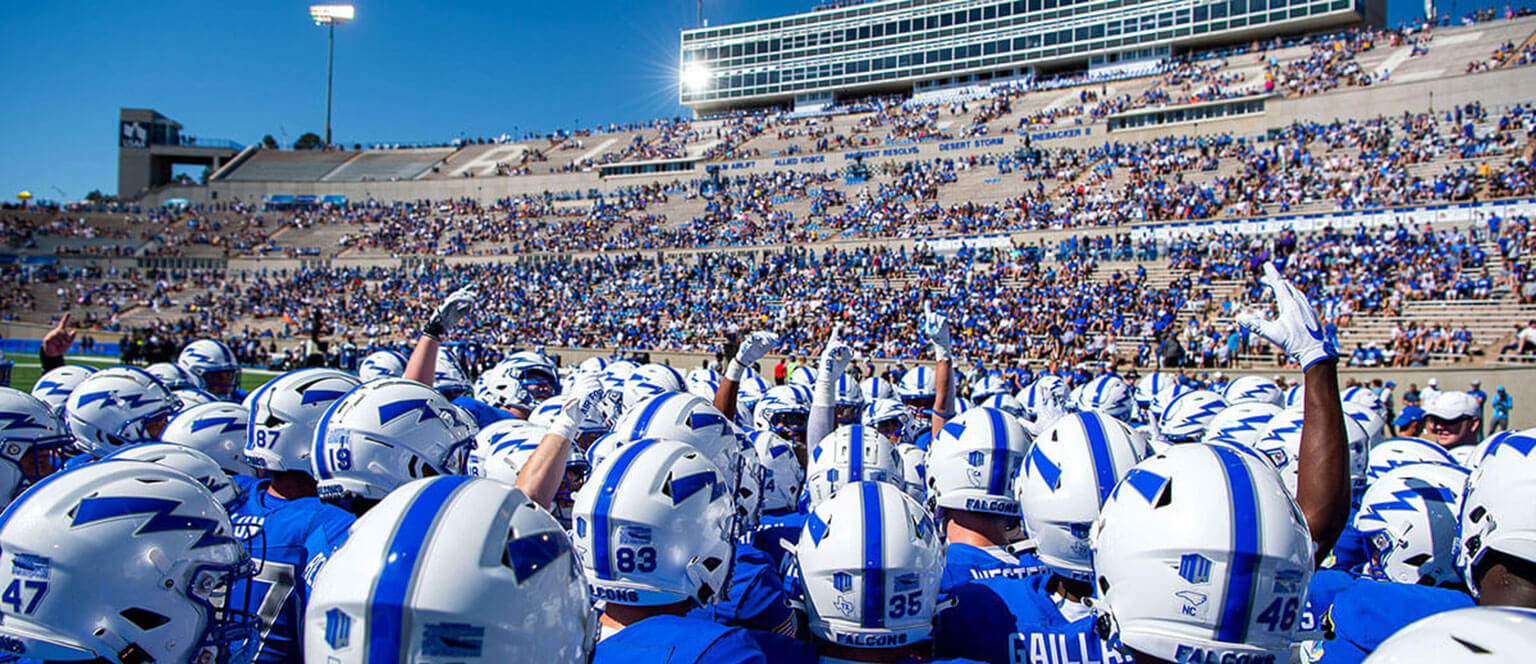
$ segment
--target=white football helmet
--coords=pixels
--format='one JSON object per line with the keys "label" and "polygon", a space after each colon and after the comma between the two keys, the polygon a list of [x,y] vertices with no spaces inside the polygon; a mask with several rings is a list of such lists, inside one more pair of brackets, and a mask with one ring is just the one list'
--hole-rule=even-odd
{"label": "white football helmet", "polygon": [[610,363],[611,359],[599,356],[591,356],[582,361],[578,366],[578,371],[585,373],[591,373],[598,374],[605,373]]}
{"label": "white football helmet", "polygon": [[1536,650],[1536,610],[1516,607],[1471,607],[1433,614],[1403,627],[1377,646],[1364,660],[1368,664],[1420,664],[1431,661],[1441,664],[1483,664],[1489,662],[1517,662]]}
{"label": "white football helmet", "polygon": [[1222,445],[1189,444],[1172,447],[1132,468],[1110,497],[1090,532],[1097,592],[1094,607],[1103,611],[1107,641],[1167,661],[1251,661],[1284,660],[1290,656],[1314,567],[1311,538],[1298,506],[1262,460]]}
{"label": "white football helmet", "polygon": [[94,373],[79,384],[71,393],[66,406],[67,423],[79,446],[94,457],[100,458],[125,445],[156,440],[179,406],[178,400],[160,381],[141,369],[125,366],[117,366]]}
{"label": "white football helmet", "polygon": [[1088,540],[1089,530],[1120,479],[1145,456],[1144,447],[1123,422],[1099,412],[1066,414],[1036,438],[1028,453],[1015,487],[1025,529],[1038,548],[1037,555],[1056,574],[1066,578],[1091,582],[1093,578],[1092,554]]}
{"label": "white football helmet", "polygon": [[866,405],[862,418],[863,426],[881,433],[895,446],[910,444],[915,440],[920,426],[909,410],[898,401],[891,399],[878,399]]}
{"label": "white football helmet", "polygon": [[1021,392],[1018,398],[1024,411],[1024,417],[1031,421],[1038,419],[1041,410],[1047,402],[1053,401],[1064,409],[1067,403],[1067,385],[1061,378],[1051,375],[1046,375],[1037,379]]}
{"label": "white football helmet", "polygon": [[919,365],[910,369],[903,374],[896,385],[896,392],[900,401],[909,408],[915,410],[932,409],[936,395],[936,375],[934,369]]}
{"label": "white football helmet", "polygon": [[314,434],[314,448],[310,460],[321,498],[378,500],[397,487],[414,479],[435,475],[458,474],[464,467],[464,459],[478,429],[473,419],[436,390],[407,379],[383,379],[361,385],[331,405],[319,421]]}
{"label": "white football helmet", "polygon": [[1207,422],[1203,442],[1227,442],[1250,448],[1263,432],[1270,419],[1282,409],[1278,405],[1257,401],[1249,401],[1230,405],[1219,412]]}
{"label": "white football helmet", "polygon": [[1406,437],[1393,437],[1385,440],[1369,449],[1367,459],[1367,484],[1374,483],[1379,477],[1402,465],[1418,463],[1436,463],[1452,465],[1459,465],[1444,448],[1436,443],[1416,438]]}
{"label": "white football helmet", "polygon": [[348,539],[316,574],[305,617],[304,638],[307,658],[341,664],[478,659],[506,662],[586,663],[595,644],[595,621],[569,539],[554,519],[518,490],[501,483],[464,477],[437,477],[414,481],[398,488],[353,525]]}
{"label": "white football helmet", "polygon": [[242,405],[225,402],[211,402],[183,410],[176,415],[166,427],[160,438],[164,442],[186,446],[197,450],[210,458],[226,473],[255,477],[254,468],[247,463],[244,456],[250,417],[248,411]]}
{"label": "white football helmet", "polygon": [[450,400],[466,394],[472,394],[474,390],[474,384],[468,379],[467,374],[457,354],[448,348],[439,346],[436,362],[434,366],[434,377],[433,388],[437,390]]}
{"label": "white football helmet", "polygon": [[1346,419],[1352,420],[1357,423],[1366,436],[1367,449],[1380,443],[1386,436],[1387,432],[1384,411],[1374,410],[1351,401],[1346,401],[1341,405]]}
{"label": "white football helmet", "polygon": [[810,400],[801,398],[806,395],[790,386],[780,386],[770,389],[756,405],[753,420],[755,430],[770,431],[783,438],[800,445],[806,445],[806,429],[810,408]]}
{"label": "white football helmet", "polygon": [[185,389],[202,389],[203,386],[200,379],[178,364],[167,362],[149,364],[144,370],[157,378],[168,388],[173,391]]}
{"label": "white football helmet", "polygon": [[[545,433],[544,429],[527,421],[512,419],[505,419],[488,424],[476,433],[475,441],[467,453],[465,464],[465,474],[474,477],[484,477],[515,485],[516,471],[511,471],[506,461],[518,448],[530,443],[536,446]],[[502,463],[490,463],[494,459],[500,459]]]}
{"label": "white football helmet", "polygon": [[977,405],[1002,411],[1016,418],[1024,417],[1024,410],[1021,404],[1010,394],[1003,393],[991,395],[982,401],[977,403]]}
{"label": "white football helmet", "polygon": [[618,447],[633,441],[651,438],[684,442],[706,455],[724,477],[735,502],[741,527],[750,527],[756,524],[762,499],[762,485],[765,474],[749,439],[705,399],[678,392],[665,392],[636,404],[616,424],[612,433],[603,440],[613,439]]}
{"label": "white football helmet", "polygon": [[1191,390],[1178,395],[1160,412],[1157,421],[1157,432],[1164,442],[1175,444],[1198,442],[1204,437],[1208,425],[1220,411],[1224,410],[1229,405],[1216,392],[1205,390]]}
{"label": "white football helmet", "polygon": [[1385,408],[1378,394],[1372,388],[1359,386],[1345,388],[1341,394],[1341,400],[1347,404],[1353,404],[1375,412],[1380,416],[1384,416]]}
{"label": "white football helmet", "polygon": [[7,503],[22,490],[55,471],[62,453],[72,446],[74,440],[65,424],[46,403],[28,394],[9,387],[0,387],[0,455],[0,505]]}
{"label": "white football helmet", "polygon": [[877,376],[873,376],[860,381],[860,389],[863,397],[866,403],[871,402],[877,399],[896,399],[894,388],[889,381]]}
{"label": "white football helmet", "polygon": [[1076,410],[1083,412],[1102,412],[1122,421],[1130,421],[1133,403],[1129,387],[1124,380],[1114,374],[1105,374],[1096,377],[1082,386],[1075,403]]}
{"label": "white football helmet", "polygon": [[95,368],[82,365],[62,365],[43,374],[32,387],[31,395],[46,403],[62,419],[65,414],[65,407],[69,394],[86,378],[96,372]]}
{"label": "white football helmet", "polygon": [[184,388],[171,391],[176,397],[180,405],[178,413],[199,405],[218,402],[229,403],[234,402],[223,402],[212,394],[200,389],[194,388]]}
{"label": "white football helmet", "polygon": [[383,378],[397,378],[403,375],[408,360],[402,353],[392,350],[381,350],[372,353],[365,357],[358,367],[357,371],[359,379],[364,383]]}
{"label": "white football helmet", "polygon": [[[518,422],[517,420],[504,420],[485,427],[480,433],[492,430],[494,439],[479,469],[474,467],[476,453],[472,451],[468,462],[470,475],[476,475],[499,481],[510,486],[515,486],[518,474],[532,457],[544,435],[544,430],[520,422],[521,427],[507,427],[495,435],[495,427],[503,422]],[[569,451],[564,477],[553,502],[551,512],[567,528],[571,523],[574,495],[583,485],[589,470],[586,457],[573,445]],[[481,438],[477,435],[477,449]]]}
{"label": "white football helmet", "polygon": [[807,365],[802,364],[789,373],[787,380],[788,385],[799,385],[809,388],[814,387],[816,379],[816,371]]}
{"label": "white football helmet", "polygon": [[864,396],[855,376],[846,373],[838,377],[835,386],[835,419],[838,425],[856,424],[860,423],[865,402]]}
{"label": "white football helmet", "polygon": [[901,459],[888,439],[861,425],[847,425],[836,428],[811,449],[806,474],[806,491],[811,507],[829,499],[842,487],[859,482],[872,481],[887,483],[905,491],[905,476]]}
{"label": "white football helmet", "polygon": [[901,461],[906,494],[921,504],[927,505],[927,497],[926,490],[927,482],[926,451],[911,443],[903,443],[896,446],[896,451]]}
{"label": "white football helmet", "polygon": [[1165,390],[1175,389],[1178,385],[1178,379],[1176,374],[1165,372],[1153,372],[1138,378],[1133,393],[1133,401],[1144,410],[1149,408],[1155,396]]}
{"label": "white football helmet", "polygon": [[[1286,409],[1272,416],[1265,430],[1253,444],[1254,449],[1269,460],[1280,474],[1287,489],[1295,496],[1299,470],[1297,463],[1299,456],[1303,417],[1302,409]],[[1367,456],[1366,433],[1357,421],[1345,416],[1344,422],[1349,448],[1349,463],[1352,491],[1356,497],[1365,489]]]}
{"label": "white football helmet", "polygon": [[556,367],[546,356],[529,351],[522,351],[509,356],[479,376],[474,383],[474,394],[476,399],[491,406],[512,412],[522,411],[526,414],[534,409],[538,404],[562,392]]}
{"label": "white football helmet", "polygon": [[1397,583],[1439,586],[1459,586],[1463,581],[1457,562],[1457,535],[1460,497],[1465,488],[1468,472],[1458,466],[1430,463],[1417,463],[1399,466],[1381,475],[1364,493],[1353,523],[1363,536],[1369,558],[1366,568]]}
{"label": "white football helmet", "polygon": [[1249,375],[1236,378],[1226,386],[1221,395],[1226,402],[1233,405],[1253,402],[1270,404],[1279,407],[1283,401],[1283,396],[1279,387],[1273,380],[1262,376]]}
{"label": "white football helmet", "polygon": [[971,386],[970,397],[972,401],[978,403],[996,395],[1009,394],[1007,383],[1001,377],[993,375],[986,375],[976,380]]}
{"label": "white football helmet", "polygon": [[[622,407],[627,410],[643,400],[664,392],[686,392],[684,376],[675,369],[664,364],[650,363],[638,368],[625,379],[623,390]],[[712,394],[706,399],[713,400]]]}
{"label": "white football helmet", "polygon": [[249,425],[243,454],[251,466],[271,472],[285,471],[312,472],[311,454],[315,446],[315,432],[322,418],[331,406],[360,384],[359,379],[347,373],[333,369],[307,368],[288,372],[264,385],[252,394]]}
{"label": "white football helmet", "polygon": [[922,641],[930,636],[944,563],[944,551],[933,519],[924,508],[895,485],[879,482],[863,482],[849,485],[835,497],[816,506],[800,532],[793,561],[812,634],[825,641],[853,647],[897,647]]}
{"label": "white football helmet", "polygon": [[13,595],[0,630],[9,650],[40,660],[93,660],[112,662],[208,662],[233,664],[250,661],[259,643],[258,618],[242,611],[244,598],[229,591],[255,571],[243,544],[234,538],[229,515],[207,488],[178,470],[140,461],[115,460],[93,463],[45,478],[0,514],[0,567],[11,571]]}
{"label": "white football helmet", "polygon": [[179,444],[163,442],[153,442],[124,446],[101,460],[126,460],[150,462],[182,472],[205,486],[226,509],[233,508],[241,496],[240,489],[212,458],[196,449]]}
{"label": "white football helmet", "polygon": [[1029,444],[1027,434],[1014,417],[998,410],[978,406],[946,422],[928,450],[926,465],[928,507],[937,514],[942,510],[957,510],[1011,517],[1019,517],[1019,506],[1013,485]]}
{"label": "white football helmet", "polygon": [[196,378],[199,383],[195,386],[205,390],[222,399],[231,399],[240,385],[241,370],[237,358],[232,350],[222,342],[212,339],[199,339],[188,344],[179,354],[175,363]]}
{"label": "white football helmet", "polygon": [[[1487,436],[1476,445],[1470,453],[1462,453],[1462,456],[1457,456],[1459,452],[1469,446],[1461,446],[1447,451],[1464,467],[1470,470],[1475,470],[1484,456],[1510,436],[1522,436],[1529,437],[1536,432],[1527,433],[1527,431],[1510,431],[1506,430]],[[1516,444],[1526,444],[1522,441],[1510,441]]]}
{"label": "white football helmet", "polygon": [[1149,423],[1155,424],[1172,401],[1181,395],[1194,389],[1181,384],[1176,383],[1168,388],[1153,394],[1147,409],[1147,416]]}
{"label": "white football helmet", "polygon": [[1461,508],[1460,529],[1462,554],[1460,560],[1467,583],[1474,596],[1479,594],[1477,568],[1489,550],[1526,561],[1536,562],[1536,511],[1530,508],[1536,501],[1536,447],[1536,437],[1518,434],[1503,438],[1497,445],[1490,446],[1477,468],[1469,477]]}
{"label": "white football helmet", "polygon": [[769,431],[755,431],[747,434],[752,441],[759,462],[765,471],[762,507],[763,511],[777,511],[794,509],[797,505],[806,480],[806,473],[794,451],[793,444]]}
{"label": "white football helmet", "polygon": [[644,439],[629,443],[595,467],[586,485],[576,494],[573,539],[587,581],[595,599],[617,604],[651,606],[671,604],[687,600],[710,606],[729,592],[736,521],[729,482],[707,455],[685,443],[668,440]]}

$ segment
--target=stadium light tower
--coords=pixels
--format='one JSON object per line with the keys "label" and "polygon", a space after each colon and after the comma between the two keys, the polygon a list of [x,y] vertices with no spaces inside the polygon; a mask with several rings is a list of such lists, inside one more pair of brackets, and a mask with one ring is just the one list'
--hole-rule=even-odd
{"label": "stadium light tower", "polygon": [[334,50],[334,30],[336,23],[351,21],[355,16],[355,8],[351,5],[315,5],[310,7],[310,15],[317,25],[328,26],[329,38],[327,77],[326,112],[324,143],[328,149],[332,143],[331,118]]}

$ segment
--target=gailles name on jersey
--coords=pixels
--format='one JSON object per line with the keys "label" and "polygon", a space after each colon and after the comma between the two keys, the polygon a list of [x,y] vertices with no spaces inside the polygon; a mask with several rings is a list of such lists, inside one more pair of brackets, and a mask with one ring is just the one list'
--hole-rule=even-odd
{"label": "gailles name on jersey", "polygon": [[1094,637],[1092,645],[1088,633],[1051,633],[1033,632],[1028,634],[1014,633],[1011,638],[1010,664],[1120,664],[1129,660],[1117,652],[1104,648],[1101,641]]}
{"label": "gailles name on jersey", "polygon": [[1180,645],[1176,651],[1174,661],[1180,664],[1274,664],[1275,658],[1274,654],[1260,653],[1238,653],[1213,650],[1187,645]]}
{"label": "gailles name on jersey", "polygon": [[902,645],[908,642],[908,635],[904,634],[854,634],[836,633],[835,638],[838,643],[864,647],[888,647]]}

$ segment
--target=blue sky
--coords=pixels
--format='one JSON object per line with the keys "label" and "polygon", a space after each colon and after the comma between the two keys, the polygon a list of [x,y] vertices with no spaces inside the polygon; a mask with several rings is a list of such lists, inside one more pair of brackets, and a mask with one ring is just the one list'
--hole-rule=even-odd
{"label": "blue sky", "polygon": [[[326,34],[308,20],[308,2],[84,2],[61,0],[37,3],[7,2],[0,6],[0,25],[7,26],[0,50],[6,81],[6,103],[0,104],[0,198],[11,199],[24,188],[43,200],[78,200],[94,188],[110,193],[116,188],[116,120],[119,107],[151,107],[179,121],[190,135],[252,143],[269,133],[288,145],[305,131],[323,132]],[[356,0],[358,20],[338,28],[333,132],[336,142],[443,142],[459,136],[485,136],[686,114],[675,89],[678,31],[695,23],[696,0],[631,0],[456,2]],[[705,15],[714,25],[808,10],[815,0],[705,0]],[[1391,0],[1394,14],[1420,11],[1421,0]]]}

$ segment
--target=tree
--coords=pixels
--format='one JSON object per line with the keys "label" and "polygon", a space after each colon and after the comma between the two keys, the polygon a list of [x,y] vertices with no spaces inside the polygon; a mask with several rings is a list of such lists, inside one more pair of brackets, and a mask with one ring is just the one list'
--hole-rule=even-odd
{"label": "tree", "polygon": [[298,138],[294,145],[294,149],[299,150],[309,150],[320,149],[324,147],[322,139],[316,134],[312,132],[306,132]]}
{"label": "tree", "polygon": [[272,135],[268,134],[262,138],[262,146],[266,149],[279,149],[279,146],[275,138]]}
{"label": "tree", "polygon": [[85,196],[87,201],[95,203],[114,202],[118,199],[113,195],[105,195],[99,190],[93,190]]}

